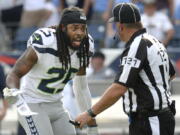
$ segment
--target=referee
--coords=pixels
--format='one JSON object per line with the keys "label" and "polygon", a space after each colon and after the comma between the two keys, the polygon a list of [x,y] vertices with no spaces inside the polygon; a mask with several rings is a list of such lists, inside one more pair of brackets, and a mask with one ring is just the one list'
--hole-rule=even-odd
{"label": "referee", "polygon": [[113,16],[110,20],[110,22],[115,22],[116,26],[117,32],[122,41],[126,42],[126,47],[122,54],[120,59],[121,63],[119,68],[119,72],[116,77],[114,82],[106,91],[100,100],[91,108],[77,117],[75,121],[80,123],[80,128],[84,125],[90,120],[97,115],[112,105],[123,96],[123,106],[124,112],[128,115],[130,119],[129,130],[129,135],[174,135],[175,121],[174,116],[175,112],[175,108],[173,103],[170,98],[169,83],[175,76],[175,71],[171,63],[164,45],[160,42],[153,36],[146,33],[146,29],[143,28],[139,11],[135,5],[131,3],[120,3],[114,7],[113,12]]}

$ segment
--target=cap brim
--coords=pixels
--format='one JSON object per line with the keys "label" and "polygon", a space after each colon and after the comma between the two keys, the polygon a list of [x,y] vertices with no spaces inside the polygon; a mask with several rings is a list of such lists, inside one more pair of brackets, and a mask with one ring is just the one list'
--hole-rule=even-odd
{"label": "cap brim", "polygon": [[112,17],[107,21],[110,23],[116,22],[115,21],[114,17]]}

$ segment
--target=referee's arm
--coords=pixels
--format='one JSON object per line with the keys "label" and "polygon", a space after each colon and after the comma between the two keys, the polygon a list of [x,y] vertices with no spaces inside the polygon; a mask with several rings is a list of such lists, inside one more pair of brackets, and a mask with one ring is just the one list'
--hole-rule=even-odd
{"label": "referee's arm", "polygon": [[[122,85],[118,83],[114,83],[108,88],[107,89],[104,94],[98,102],[94,105],[93,106],[91,109],[90,114],[89,111],[84,112],[79,115],[75,120],[76,122],[80,124],[79,128],[81,128],[85,125],[86,125],[88,121],[92,120],[92,116],[93,117],[100,113],[106,109],[111,106],[116,102],[117,102],[118,99],[127,91],[127,87]],[[90,115],[91,112],[91,117]]]}
{"label": "referee's arm", "polygon": [[102,97],[92,108],[93,111],[96,115],[100,113],[105,110],[111,106],[119,100],[121,96],[123,96],[126,91],[127,91],[127,87],[118,83],[114,83],[110,86],[109,86],[105,92]]}
{"label": "referee's arm", "polygon": [[169,71],[170,81],[174,79],[176,75],[174,67],[170,59],[169,60]]}

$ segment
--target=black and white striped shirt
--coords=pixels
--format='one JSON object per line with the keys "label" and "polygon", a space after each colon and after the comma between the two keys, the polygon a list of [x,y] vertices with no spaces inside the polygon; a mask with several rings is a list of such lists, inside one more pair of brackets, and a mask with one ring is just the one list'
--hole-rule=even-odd
{"label": "black and white striped shirt", "polygon": [[125,113],[136,112],[141,109],[154,110],[159,110],[166,107],[170,104],[169,81],[172,76],[175,75],[175,71],[170,61],[166,50],[163,44],[159,42],[156,38],[148,34],[145,29],[141,29],[133,34],[130,40],[127,42],[126,47],[121,56],[120,61],[120,71],[116,77],[115,82],[123,85],[128,87],[128,91],[124,94],[123,99],[123,105]]}

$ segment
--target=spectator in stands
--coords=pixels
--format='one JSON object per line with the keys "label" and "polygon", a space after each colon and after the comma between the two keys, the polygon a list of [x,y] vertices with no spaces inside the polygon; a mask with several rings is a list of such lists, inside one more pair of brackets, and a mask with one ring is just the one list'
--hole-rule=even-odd
{"label": "spectator in stands", "polygon": [[[156,2],[157,6],[157,10],[161,11],[165,13],[170,16],[171,20],[173,18],[174,12],[174,0],[156,0],[157,4]],[[152,0],[149,0],[150,2]],[[146,0],[143,1],[148,1]]]}
{"label": "spectator in stands", "polygon": [[109,69],[110,68],[105,67],[105,55],[101,52],[95,52],[91,59],[90,64],[90,66],[87,70],[87,75],[89,80],[101,80],[114,78],[114,74],[113,70]]}
{"label": "spectator in stands", "polygon": [[48,1],[47,3],[46,1],[45,8],[48,12],[49,11],[48,13],[50,14],[47,16],[47,20],[44,22],[44,26],[47,27],[51,26],[58,25],[60,18],[60,14],[58,10],[58,7],[56,7],[55,2]]}
{"label": "spectator in stands", "polygon": [[23,0],[0,0],[0,16],[1,14],[0,18],[1,16],[0,20],[6,25],[7,28],[8,26],[9,30],[13,31],[12,32],[18,27],[22,11]]}
{"label": "spectator in stands", "polygon": [[43,24],[45,21],[49,16],[49,9],[48,11],[45,7],[46,3],[46,0],[25,0],[24,3],[23,7],[23,11],[21,19],[21,27],[31,27],[35,26],[38,27],[43,26]]}
{"label": "spectator in stands", "polygon": [[60,0],[60,5],[62,9],[73,6],[75,6],[83,9],[86,15],[88,20],[90,20],[92,16],[93,12],[93,0]]}
{"label": "spectator in stands", "polygon": [[156,2],[155,0],[144,0],[144,14],[142,14],[142,22],[144,26],[145,27],[147,28],[147,32],[154,36],[166,46],[167,46],[168,43],[172,38],[174,34],[174,31],[173,26],[170,20],[167,15],[161,12],[157,11]]}
{"label": "spectator in stands", "polygon": [[109,1],[101,0],[95,0],[93,4],[94,4],[93,6],[93,10],[95,13],[93,14],[93,18],[91,19],[94,19],[96,21],[100,22],[100,21],[104,23],[108,20],[110,13],[111,15],[111,11],[112,5],[114,0],[107,0]]}
{"label": "spectator in stands", "polygon": [[23,11],[21,18],[20,27],[17,32],[14,40],[12,44],[13,47],[17,50],[23,52],[26,48],[26,43],[30,35],[39,27],[41,27],[45,25],[45,23],[51,15],[52,12],[53,11],[46,7],[47,2],[51,2],[48,0],[24,0]]}
{"label": "spectator in stands", "polygon": [[96,45],[96,50],[101,49],[99,48],[104,47],[104,42],[106,30],[106,24],[107,20],[109,17],[110,16],[113,2],[113,0],[95,0],[93,4],[93,8],[94,14],[93,13],[92,18],[88,28],[89,28],[89,32],[93,35],[94,35],[94,41]]}
{"label": "spectator in stands", "polygon": [[180,60],[179,58],[176,62],[176,69],[178,74],[177,74],[180,78]]}
{"label": "spectator in stands", "polygon": [[2,29],[2,26],[0,29],[0,45],[1,47],[4,46],[4,50],[3,51],[7,50],[11,50],[12,49],[11,42],[14,38],[16,31],[19,25],[20,20],[23,6],[23,0],[0,0],[0,23],[2,23],[1,27],[2,25],[6,26]]}
{"label": "spectator in stands", "polygon": [[143,13],[144,11],[144,6],[143,1],[145,0],[131,0],[132,2],[132,3],[136,4],[139,9],[140,13]]}
{"label": "spectator in stands", "polygon": [[0,22],[0,48],[1,46],[0,52],[6,51],[10,49],[10,45],[9,47],[11,41],[10,38],[10,37],[5,26],[5,25]]}
{"label": "spectator in stands", "polygon": [[2,90],[5,88],[5,75],[4,70],[0,62],[0,125],[1,123],[1,122],[5,116],[7,111],[8,106],[7,102],[3,99],[3,94]]}
{"label": "spectator in stands", "polygon": [[180,1],[178,0],[175,1],[175,6],[174,15],[175,25],[180,25]]}

